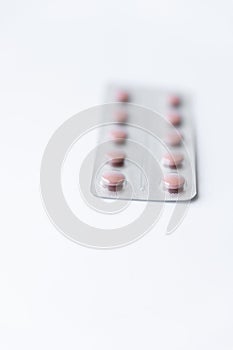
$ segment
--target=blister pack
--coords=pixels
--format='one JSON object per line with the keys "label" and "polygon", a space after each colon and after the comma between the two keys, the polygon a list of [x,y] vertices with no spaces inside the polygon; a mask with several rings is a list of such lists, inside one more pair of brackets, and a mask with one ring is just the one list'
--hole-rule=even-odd
{"label": "blister pack", "polygon": [[188,201],[194,198],[197,193],[195,144],[194,130],[191,99],[188,95],[160,89],[143,88],[131,86],[124,86],[110,85],[107,89],[105,105],[100,114],[99,141],[96,149],[96,153],[91,184],[91,191],[96,197],[115,199],[154,201]]}

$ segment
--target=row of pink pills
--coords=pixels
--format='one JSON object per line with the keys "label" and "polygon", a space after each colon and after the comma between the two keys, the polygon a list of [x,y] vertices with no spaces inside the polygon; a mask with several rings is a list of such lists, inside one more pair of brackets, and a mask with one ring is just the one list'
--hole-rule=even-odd
{"label": "row of pink pills", "polygon": [[[116,192],[117,191],[122,190],[126,180],[125,176],[122,172],[115,170],[111,171],[107,171],[102,174],[101,180],[101,184],[110,191]],[[118,150],[114,150],[107,153],[108,163],[113,167],[123,167],[125,162],[126,155],[125,152]],[[111,140],[118,144],[124,144],[128,136],[127,131],[123,128],[118,127],[111,130],[109,135]],[[128,119],[128,113],[123,109],[119,109],[114,116],[114,119],[117,123],[122,124],[126,123]],[[118,91],[116,98],[118,102],[124,103],[129,102],[130,98],[128,92],[124,91]]]}
{"label": "row of pink pills", "polygon": [[[164,175],[163,180],[163,184],[165,189],[170,193],[177,193],[183,191],[185,181],[184,177],[176,172],[171,172],[173,173],[168,173]],[[177,109],[181,104],[181,100],[177,95],[169,96],[168,102],[169,106],[174,108],[175,110],[167,114],[167,119],[174,127],[178,127],[182,124],[182,119],[181,115]],[[184,159],[183,155],[180,153],[174,153],[168,152],[163,155],[162,162],[163,165],[172,169],[176,169],[182,166]],[[180,145],[182,140],[182,135],[177,131],[179,130],[174,130],[167,134],[165,138],[165,142],[170,146],[174,147]]]}

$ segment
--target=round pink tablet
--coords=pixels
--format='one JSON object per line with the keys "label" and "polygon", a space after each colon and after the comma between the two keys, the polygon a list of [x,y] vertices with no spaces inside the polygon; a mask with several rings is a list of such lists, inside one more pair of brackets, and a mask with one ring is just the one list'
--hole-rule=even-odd
{"label": "round pink tablet", "polygon": [[180,145],[180,144],[182,140],[182,135],[179,133],[175,131],[174,131],[167,133],[167,134],[164,139],[165,143],[170,146],[176,146]]}
{"label": "round pink tablet", "polygon": [[173,193],[177,193],[183,190],[185,180],[183,176],[176,173],[167,173],[163,178],[163,183],[164,187],[168,192]]}
{"label": "round pink tablet", "polygon": [[180,124],[182,119],[180,114],[176,113],[169,113],[166,118],[167,118],[167,119],[172,125],[177,126]]}
{"label": "round pink tablet", "polygon": [[117,101],[120,102],[128,102],[129,100],[129,95],[127,91],[126,91],[120,90],[122,91],[118,91],[117,96]]}
{"label": "round pink tablet", "polygon": [[180,167],[184,159],[184,156],[180,153],[171,153],[167,152],[167,153],[163,155],[162,160],[163,165],[171,168],[175,168]]}
{"label": "round pink tablet", "polygon": [[172,96],[169,96],[168,102],[170,106],[175,107],[176,107],[180,106],[181,102],[181,100],[179,96],[175,95],[170,95]]}
{"label": "round pink tablet", "polygon": [[116,171],[109,171],[103,173],[101,179],[101,183],[103,187],[108,188],[109,191],[117,191],[122,189],[125,182],[125,178],[124,174],[121,173]]}
{"label": "round pink tablet", "polygon": [[124,143],[127,137],[127,132],[121,129],[116,129],[118,128],[111,130],[110,135],[111,139],[115,142],[119,144],[120,144]]}
{"label": "round pink tablet", "polygon": [[120,110],[116,112],[115,117],[115,121],[117,121],[119,123],[125,123],[127,121],[128,117],[128,115],[126,111]]}
{"label": "round pink tablet", "polygon": [[125,158],[126,156],[124,152],[118,151],[112,151],[107,153],[107,158],[109,159],[109,163],[113,166],[116,167],[120,167],[124,165]]}

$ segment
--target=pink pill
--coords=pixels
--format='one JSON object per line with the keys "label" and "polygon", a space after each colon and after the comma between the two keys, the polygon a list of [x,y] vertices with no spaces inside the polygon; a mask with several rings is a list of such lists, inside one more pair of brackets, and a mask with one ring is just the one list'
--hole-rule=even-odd
{"label": "pink pill", "polygon": [[163,178],[163,184],[165,189],[170,193],[177,193],[182,191],[184,186],[185,180],[183,176],[176,173],[167,173]]}
{"label": "pink pill", "polygon": [[180,167],[184,159],[184,156],[180,153],[167,153],[163,155],[162,160],[163,165],[171,168],[175,168]]}
{"label": "pink pill", "polygon": [[129,95],[127,91],[125,91],[121,90],[120,92],[119,90],[116,97],[118,102],[128,102],[129,100]]}
{"label": "pink pill", "polygon": [[177,107],[180,106],[181,102],[181,100],[179,96],[175,95],[171,95],[170,97],[169,95],[168,101],[169,105],[173,107]]}
{"label": "pink pill", "polygon": [[167,119],[172,125],[177,126],[181,124],[182,119],[180,114],[176,113],[169,113],[166,118],[167,118]]}
{"label": "pink pill", "polygon": [[125,123],[128,119],[128,115],[126,111],[120,110],[116,112],[115,117],[115,121],[117,121],[119,123]]}
{"label": "pink pill", "polygon": [[107,158],[109,159],[109,163],[113,166],[116,167],[120,167],[124,165],[125,158],[126,156],[124,152],[118,151],[112,151],[107,153]]}
{"label": "pink pill", "polygon": [[111,130],[110,134],[110,138],[115,142],[119,144],[120,144],[124,143],[127,137],[127,132],[121,129],[114,129],[112,130]]}
{"label": "pink pill", "polygon": [[101,182],[102,186],[106,188],[110,191],[117,191],[122,189],[125,182],[125,178],[124,174],[121,173],[116,171],[109,171],[103,173],[101,178]]}
{"label": "pink pill", "polygon": [[165,143],[170,146],[176,146],[180,145],[180,144],[182,140],[182,135],[179,133],[175,131],[174,131],[167,133],[167,134],[164,138]]}

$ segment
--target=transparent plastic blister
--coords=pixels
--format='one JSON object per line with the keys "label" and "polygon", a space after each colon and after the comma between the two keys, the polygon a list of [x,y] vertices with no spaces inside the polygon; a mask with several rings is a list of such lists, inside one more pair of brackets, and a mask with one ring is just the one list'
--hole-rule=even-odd
{"label": "transparent plastic blister", "polygon": [[[91,190],[94,195],[102,198],[151,201],[187,201],[192,199],[197,195],[194,130],[191,100],[189,96],[163,90],[111,85],[107,88],[106,103],[101,111],[98,144],[96,148],[96,154],[91,185]],[[119,90],[124,98],[124,102],[115,102],[119,96]],[[173,180],[168,184],[165,179],[168,174],[175,174],[174,179],[168,176],[168,181]],[[121,176],[125,177],[121,184],[116,183]],[[175,124],[181,118],[179,125],[172,125],[170,121]],[[106,186],[106,176],[109,182]],[[112,153],[116,155],[114,160]],[[116,158],[119,153],[119,159]]]}

